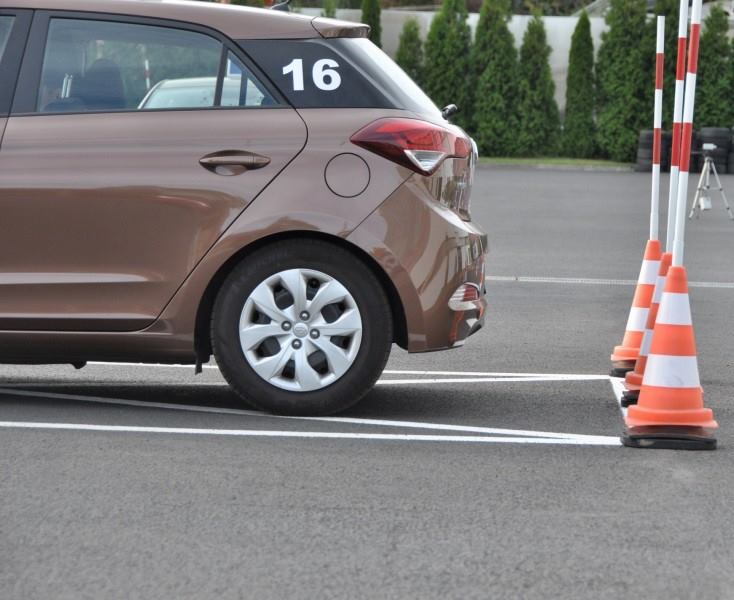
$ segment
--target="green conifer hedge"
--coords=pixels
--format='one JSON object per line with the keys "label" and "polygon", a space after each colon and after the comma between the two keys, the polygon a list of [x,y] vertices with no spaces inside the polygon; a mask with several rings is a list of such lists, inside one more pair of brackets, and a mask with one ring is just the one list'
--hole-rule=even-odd
{"label": "green conifer hedge", "polygon": [[728,38],[729,25],[727,13],[718,5],[714,5],[705,20],[700,42],[700,48],[697,79],[694,120],[696,128],[705,127],[731,127],[733,124],[731,68],[730,63],[730,44]]}
{"label": "green conifer hedge", "polygon": [[520,77],[518,98],[519,102],[519,124],[517,134],[517,153],[524,156],[553,155],[558,149],[560,127],[559,110],[554,98],[555,87],[552,77],[549,63],[550,49],[547,40],[545,28],[542,20],[537,14],[529,23],[523,38],[520,54],[519,71]]}
{"label": "green conifer hedge", "polygon": [[562,137],[562,152],[569,157],[588,158],[594,155],[595,147],[594,98],[594,52],[589,19],[586,11],[582,11],[572,36],[567,75],[566,103],[564,125]]}
{"label": "green conifer hedge", "polygon": [[425,45],[424,89],[440,108],[452,103],[457,105],[459,109],[453,120],[462,125],[467,124],[471,112],[467,96],[467,78],[469,71],[469,60],[471,40],[471,33],[467,21],[467,12],[465,0],[443,0],[442,7],[432,21]]}
{"label": "green conifer hedge", "polygon": [[372,42],[381,47],[381,10],[379,0],[362,0],[362,9],[361,22],[369,25],[371,29],[369,37]]}
{"label": "green conifer hedge", "polygon": [[398,49],[396,55],[396,61],[413,80],[420,85],[422,85],[423,69],[423,44],[420,35],[420,31],[418,23],[415,19],[408,19],[404,24],[403,28],[400,35]]}
{"label": "green conifer hedge", "polygon": [[645,0],[611,0],[605,19],[609,28],[603,35],[596,68],[597,80],[597,143],[602,155],[617,161],[633,162],[636,153],[639,130],[651,124],[653,91],[649,74],[649,58],[644,50],[640,48],[646,32],[645,14],[646,10]]}
{"label": "green conifer hedge", "polygon": [[514,39],[508,28],[508,21],[511,15],[511,6],[509,0],[484,0],[481,10],[471,57],[470,95],[473,101],[471,132],[476,139],[481,154],[485,156],[508,156],[514,154],[518,123],[517,112],[517,97],[518,89],[517,52],[514,45]]}

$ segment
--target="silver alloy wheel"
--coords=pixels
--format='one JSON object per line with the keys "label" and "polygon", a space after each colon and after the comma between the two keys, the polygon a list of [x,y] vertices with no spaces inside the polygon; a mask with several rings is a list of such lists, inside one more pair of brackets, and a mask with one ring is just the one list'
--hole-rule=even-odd
{"label": "silver alloy wheel", "polygon": [[289,269],[273,275],[257,285],[245,302],[239,321],[239,339],[245,358],[254,371],[265,381],[284,390],[302,392],[312,391],[324,388],[343,376],[353,364],[360,347],[362,335],[362,321],[360,312],[352,295],[339,281],[324,273],[310,269]]}

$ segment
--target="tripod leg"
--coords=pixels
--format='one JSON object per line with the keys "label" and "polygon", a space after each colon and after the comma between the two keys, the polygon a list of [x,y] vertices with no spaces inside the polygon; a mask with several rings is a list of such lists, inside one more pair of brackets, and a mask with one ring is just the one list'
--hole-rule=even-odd
{"label": "tripod leg", "polygon": [[734,220],[734,216],[723,189],[720,179],[716,170],[715,165],[713,170],[716,181],[726,210],[728,212],[729,218]]}
{"label": "tripod leg", "polygon": [[697,186],[696,191],[690,210],[688,217],[690,220],[694,215],[694,211],[696,214],[697,219],[700,214],[700,210],[699,199],[704,188],[704,182],[708,167],[708,162],[706,161],[702,170]]}

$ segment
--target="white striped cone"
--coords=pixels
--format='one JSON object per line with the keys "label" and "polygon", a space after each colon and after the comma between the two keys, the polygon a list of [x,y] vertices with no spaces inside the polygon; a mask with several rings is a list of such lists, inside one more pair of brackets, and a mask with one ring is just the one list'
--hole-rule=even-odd
{"label": "white striped cone", "polygon": [[711,429],[717,427],[712,411],[704,407],[697,363],[694,332],[692,323],[685,267],[671,266],[668,272],[653,334],[649,354],[637,405],[629,407],[625,421],[628,427],[664,426],[687,426]]}
{"label": "white striped cone", "polygon": [[649,240],[646,245],[645,252],[623,339],[621,345],[615,347],[611,357],[614,373],[629,371],[633,369],[638,356],[647,320],[649,308],[651,303],[660,262],[660,245],[658,240]]}
{"label": "white striped cone", "polygon": [[634,371],[627,373],[624,384],[627,391],[624,396],[629,400],[636,399],[640,389],[645,370],[654,327],[656,322],[665,283],[665,278],[671,263],[672,257],[671,253],[664,253],[661,258],[660,267],[655,286],[653,297],[643,338]]}

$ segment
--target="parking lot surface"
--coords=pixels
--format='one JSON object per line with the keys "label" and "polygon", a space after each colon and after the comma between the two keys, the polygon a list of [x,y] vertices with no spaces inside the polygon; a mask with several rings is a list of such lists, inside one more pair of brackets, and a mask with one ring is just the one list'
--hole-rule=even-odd
{"label": "parking lot surface", "polygon": [[[688,224],[686,257],[704,400],[721,424],[716,453],[630,450],[619,446],[622,418],[608,377],[610,349],[621,340],[647,233],[649,174],[486,168],[477,171],[472,213],[490,235],[487,326],[459,350],[414,356],[395,348],[380,384],[358,406],[335,418],[299,419],[276,417],[248,410],[225,385],[214,364],[195,377],[193,367],[91,364],[79,372],[70,366],[0,366],[0,595],[3,599],[66,598],[616,598],[629,595],[652,598],[734,598],[734,483],[731,397],[734,384],[731,307],[734,300],[734,227],[714,197],[715,210]],[[734,198],[734,176],[724,176],[724,187]]]}

